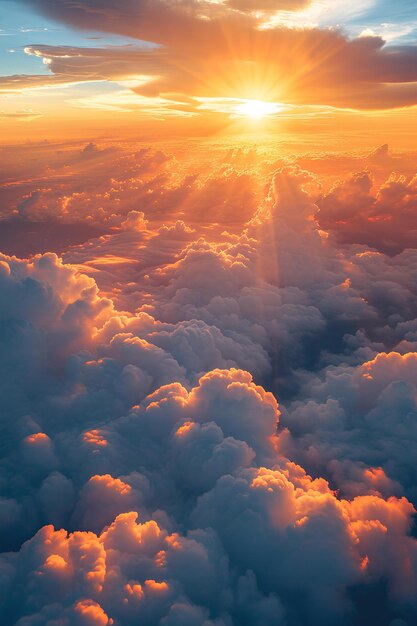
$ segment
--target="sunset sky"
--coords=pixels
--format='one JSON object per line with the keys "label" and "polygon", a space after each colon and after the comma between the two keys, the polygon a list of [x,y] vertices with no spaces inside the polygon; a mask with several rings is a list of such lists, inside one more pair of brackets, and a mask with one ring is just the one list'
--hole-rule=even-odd
{"label": "sunset sky", "polygon": [[265,102],[261,115],[269,120],[268,129],[280,131],[324,123],[329,133],[342,124],[376,129],[381,120],[391,133],[412,123],[417,97],[417,63],[415,3],[411,0],[393,3],[387,0],[275,0],[254,3],[249,0],[216,0],[125,2],[90,0],[81,2],[38,0],[3,0],[1,4],[1,123],[5,133],[24,138],[54,134],[64,121],[71,133],[88,132],[93,135],[115,127],[128,133],[139,132],[145,124],[156,133],[180,128],[191,133],[233,128],[235,119],[258,117],[249,101]]}
{"label": "sunset sky", "polygon": [[414,626],[417,622],[417,0],[0,0],[0,626]]}

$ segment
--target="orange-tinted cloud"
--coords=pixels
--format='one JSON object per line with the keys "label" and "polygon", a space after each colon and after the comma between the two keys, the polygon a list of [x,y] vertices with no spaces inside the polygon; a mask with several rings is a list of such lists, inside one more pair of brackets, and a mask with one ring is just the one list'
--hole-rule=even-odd
{"label": "orange-tinted cloud", "polygon": [[[56,18],[79,28],[101,30],[155,43],[158,47],[84,49],[43,46],[29,46],[28,51],[45,59],[55,76],[47,81],[72,82],[102,78],[116,79],[145,77],[145,82],[137,78],[137,86],[130,86],[138,94],[154,97],[159,96],[177,101],[176,107],[181,110],[178,99],[186,111],[196,110],[195,96],[249,98],[299,104],[316,104],[365,110],[410,106],[417,103],[416,47],[412,45],[387,46],[381,37],[372,36],[349,39],[339,30],[293,29],[280,25],[262,29],[262,8],[272,8],[272,2],[265,7],[260,6],[261,14],[232,10],[244,7],[242,3],[229,4],[157,1],[138,1],[122,7],[115,3],[91,0],[81,5],[65,1],[57,5],[38,0],[29,3]],[[27,78],[23,78],[17,88],[23,88]],[[292,9],[300,9],[300,3],[292,4]],[[13,86],[9,81],[4,88],[9,89]],[[32,82],[38,78],[28,77]]]}

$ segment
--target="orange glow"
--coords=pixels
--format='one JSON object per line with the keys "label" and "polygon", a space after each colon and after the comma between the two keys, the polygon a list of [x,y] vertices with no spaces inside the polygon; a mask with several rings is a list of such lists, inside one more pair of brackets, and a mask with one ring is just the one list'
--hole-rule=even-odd
{"label": "orange glow", "polygon": [[110,490],[114,491],[123,496],[128,495],[131,491],[131,486],[119,479],[115,478],[108,474],[104,475],[96,475],[90,478],[90,483],[98,485]]}
{"label": "orange glow", "polygon": [[127,602],[131,599],[138,601],[142,600],[144,596],[143,587],[138,583],[127,583],[124,588],[127,595],[128,597],[123,601]]}
{"label": "orange glow", "polygon": [[173,534],[168,536],[166,539],[166,543],[172,548],[176,550],[180,550],[182,546],[181,544],[180,537],[177,533],[173,533]]}
{"label": "orange glow", "polygon": [[379,468],[368,468],[364,470],[364,476],[370,480],[374,482],[378,482],[382,479],[386,479],[387,477],[384,471],[381,467],[377,467]]}
{"label": "orange glow", "polygon": [[155,564],[158,568],[162,568],[165,567],[166,563],[166,552],[165,550],[161,550],[156,554],[155,559]]}
{"label": "orange glow", "polygon": [[93,430],[85,432],[83,436],[83,440],[87,443],[96,446],[101,447],[105,447],[108,445],[107,441],[98,429],[93,429]]}
{"label": "orange glow", "polygon": [[372,217],[368,217],[368,221],[371,222],[388,222],[393,220],[393,217],[391,216],[376,216]]}
{"label": "orange glow", "polygon": [[62,556],[55,554],[48,556],[43,566],[47,569],[53,570],[57,572],[67,570],[68,564]]}
{"label": "orange glow", "polygon": [[137,550],[148,544],[153,545],[159,550],[165,535],[164,531],[160,528],[156,522],[152,520],[143,524],[137,523],[138,513],[131,511],[117,516],[113,523],[102,533],[101,538],[106,547],[111,547],[122,535],[124,544],[133,550]]}
{"label": "orange glow", "polygon": [[109,618],[104,611],[100,605],[92,600],[87,599],[78,602],[75,606],[75,612],[87,623],[92,626],[112,626],[114,623],[113,619]]}
{"label": "orange glow", "polygon": [[26,436],[26,441],[30,444],[32,444],[45,443],[49,441],[49,437],[44,433],[40,432],[28,436],[27,438]]}
{"label": "orange glow", "polygon": [[177,429],[176,433],[175,433],[177,437],[182,437],[192,430],[196,424],[193,422],[187,421],[189,422],[186,422],[181,426]]}
{"label": "orange glow", "polygon": [[158,582],[152,579],[150,579],[145,581],[145,585],[147,589],[148,590],[152,592],[161,593],[165,593],[169,590],[169,586],[168,583],[164,582]]}

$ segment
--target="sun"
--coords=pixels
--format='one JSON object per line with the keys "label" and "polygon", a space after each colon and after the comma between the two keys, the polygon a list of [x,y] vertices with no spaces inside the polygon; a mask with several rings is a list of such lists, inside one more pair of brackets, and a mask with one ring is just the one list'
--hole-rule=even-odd
{"label": "sun", "polygon": [[236,115],[250,118],[254,120],[258,120],[267,116],[276,114],[283,108],[277,103],[258,100],[245,100],[235,106],[234,111]]}

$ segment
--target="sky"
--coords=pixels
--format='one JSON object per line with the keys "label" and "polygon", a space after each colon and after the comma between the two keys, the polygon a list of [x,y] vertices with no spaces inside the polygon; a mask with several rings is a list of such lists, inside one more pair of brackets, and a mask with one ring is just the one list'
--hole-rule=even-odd
{"label": "sky", "polygon": [[345,1],[309,0],[254,2],[233,0],[195,0],[191,2],[130,2],[121,6],[116,2],[51,2],[39,0],[5,0],[1,3],[0,60],[0,99],[3,131],[22,138],[51,136],[66,123],[72,134],[79,128],[97,136],[110,126],[125,134],[142,127],[151,128],[156,135],[163,121],[168,131],[215,133],[224,128],[230,131],[236,119],[251,117],[244,105],[248,100],[271,103],[264,116],[281,132],[287,129],[287,120],[327,118],[330,134],[343,114],[349,127],[357,116],[364,125],[378,113],[395,136],[406,118],[411,121],[417,99],[416,50],[416,15],[412,0],[393,3],[385,0]]}
{"label": "sky", "polygon": [[417,622],[417,162],[416,133],[417,89],[417,11],[414,1],[361,0],[0,0],[0,624],[7,626],[396,626],[414,626]]}

